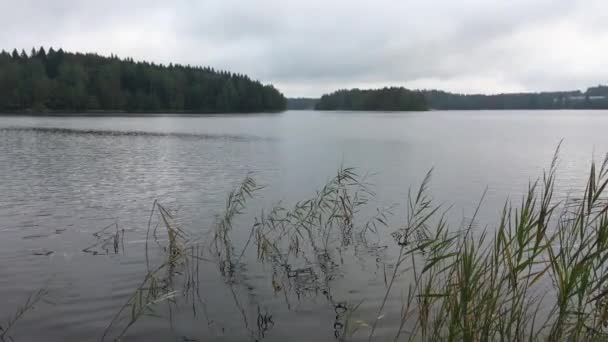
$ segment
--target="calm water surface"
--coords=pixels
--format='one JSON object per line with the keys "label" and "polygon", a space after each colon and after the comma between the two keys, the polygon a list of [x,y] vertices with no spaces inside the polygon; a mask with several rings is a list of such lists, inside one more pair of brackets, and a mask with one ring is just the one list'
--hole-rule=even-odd
{"label": "calm water surface", "polygon": [[[550,162],[557,144],[563,139],[557,188],[559,196],[565,196],[584,185],[585,172],[593,158],[600,159],[608,149],[608,111],[499,111],[404,113],[365,113],[295,111],[278,114],[190,117],[96,117],[0,117],[0,318],[4,323],[35,290],[48,287],[50,303],[41,303],[13,328],[14,341],[98,341],[109,322],[145,276],[144,244],[148,218],[154,199],[176,212],[183,230],[205,237],[225,205],[226,194],[250,172],[264,188],[240,220],[235,232],[235,245],[244,246],[255,215],[279,201],[289,204],[312,195],[343,166],[355,166],[360,174],[368,173],[377,195],[374,206],[383,207],[398,203],[392,223],[397,226],[403,221],[408,187],[417,186],[429,169],[434,168],[430,191],[437,202],[453,206],[449,217],[456,224],[471,215],[486,187],[488,191],[478,221],[491,225],[507,198],[520,199],[530,180],[540,175]],[[159,309],[160,318],[147,317],[136,323],[123,341],[236,341],[335,340],[343,305],[363,302],[356,314],[372,318],[385,290],[381,265],[391,255],[375,249],[353,251],[345,251],[325,289],[308,282],[289,298],[275,294],[268,266],[256,264],[254,255],[247,255],[238,280],[229,287],[214,264],[201,264],[200,291],[202,305],[195,315],[192,309]],[[120,251],[105,253],[104,245],[88,248],[99,240],[92,234],[115,222],[125,231]],[[399,294],[387,310],[378,334],[388,333],[398,316]]]}

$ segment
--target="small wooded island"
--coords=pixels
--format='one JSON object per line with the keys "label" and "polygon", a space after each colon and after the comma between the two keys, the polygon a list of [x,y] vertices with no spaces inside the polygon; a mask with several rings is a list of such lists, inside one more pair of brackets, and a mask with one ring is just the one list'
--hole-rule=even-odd
{"label": "small wooded island", "polygon": [[94,54],[71,53],[58,50],[33,49],[29,55],[24,52],[0,52],[0,112],[8,113],[29,112],[34,113],[57,112],[85,112],[210,113],[225,113],[281,111],[286,108],[286,98],[271,85],[265,85],[246,76],[212,69],[174,64],[165,65],[146,62],[137,62],[130,58],[122,59],[115,56],[107,57]]}
{"label": "small wooded island", "polygon": [[422,92],[409,90],[402,87],[386,87],[381,89],[361,90],[362,89],[341,90],[322,96],[314,109],[321,110],[350,110],[373,111],[423,111],[428,109],[426,101]]}

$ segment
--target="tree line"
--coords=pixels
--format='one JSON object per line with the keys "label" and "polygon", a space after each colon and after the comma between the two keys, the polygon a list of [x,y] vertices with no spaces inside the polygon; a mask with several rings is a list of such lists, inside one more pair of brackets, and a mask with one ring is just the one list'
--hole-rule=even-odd
{"label": "tree line", "polygon": [[375,89],[363,90],[359,89],[343,90],[339,90],[321,97],[315,107],[318,110],[367,110],[372,111],[376,110],[397,111],[420,111],[427,110],[427,104],[423,93],[406,89],[402,87],[386,87],[381,89]]}
{"label": "tree line", "polygon": [[410,90],[400,87],[387,87],[380,89],[360,90],[362,89],[340,90],[324,95],[316,103],[315,110],[376,110],[407,111],[432,109],[443,110],[485,110],[552,109],[608,109],[608,86],[600,85],[588,88],[585,92],[579,90],[558,92],[512,93],[490,95],[478,94],[460,94],[447,92],[439,90]]}
{"label": "tree line", "polygon": [[483,109],[496,110],[510,109],[514,110],[521,109],[604,109],[608,108],[608,87],[605,86],[589,87],[584,93],[578,90],[574,91],[527,93],[517,93],[488,95],[478,94],[457,94],[436,90],[427,90],[423,91],[426,100],[430,108],[442,110],[479,110]]}
{"label": "tree line", "polygon": [[41,47],[28,54],[24,51],[0,52],[0,112],[45,112],[50,111],[69,112],[92,111],[160,112],[220,113],[241,112],[280,111],[286,109],[286,98],[271,85],[265,85],[246,76],[206,67],[187,66],[176,64],[165,65],[146,62],[136,62],[131,58],[121,59],[113,55],[109,57],[93,54],[72,53],[51,48],[47,51]]}
{"label": "tree line", "polygon": [[318,98],[288,98],[287,101],[287,109],[292,110],[310,110],[314,109],[319,100]]}

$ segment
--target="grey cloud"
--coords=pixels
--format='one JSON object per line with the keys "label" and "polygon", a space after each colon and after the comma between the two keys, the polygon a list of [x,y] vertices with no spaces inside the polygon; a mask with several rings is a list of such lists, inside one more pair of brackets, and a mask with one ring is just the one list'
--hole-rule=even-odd
{"label": "grey cloud", "polygon": [[608,72],[601,69],[601,61],[608,57],[608,26],[602,15],[608,8],[608,3],[601,0],[494,0],[426,0],[378,0],[374,1],[318,0],[299,1],[273,0],[241,1],[232,0],[124,1],[72,1],[64,0],[7,2],[0,2],[0,19],[3,23],[0,39],[1,48],[9,49],[45,45],[61,46],[71,50],[97,51],[166,63],[171,62],[206,65],[248,74],[265,82],[273,82],[289,96],[309,96],[344,87],[359,86],[401,85],[471,92],[490,92],[580,88],[607,80]]}

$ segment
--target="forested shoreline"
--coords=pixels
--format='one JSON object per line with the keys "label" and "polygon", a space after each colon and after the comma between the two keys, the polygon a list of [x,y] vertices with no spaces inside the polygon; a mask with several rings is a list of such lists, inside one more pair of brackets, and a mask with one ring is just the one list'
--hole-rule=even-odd
{"label": "forested shoreline", "polygon": [[287,101],[287,109],[292,110],[310,110],[314,109],[316,105],[319,101],[319,98],[308,98],[300,97],[298,98],[288,98]]}
{"label": "forested shoreline", "polygon": [[339,90],[329,94],[323,95],[315,106],[316,110],[354,110],[358,111],[362,110],[369,111],[423,111],[428,109],[424,96],[421,92],[409,90],[402,87],[387,87],[379,89],[374,89],[362,90],[357,88],[348,90]]}
{"label": "forested shoreline", "polygon": [[94,54],[72,53],[59,50],[34,49],[28,54],[24,51],[0,52],[0,113],[104,113],[113,112],[136,113],[231,113],[281,111],[286,108],[286,98],[271,85],[265,85],[246,76],[225,71],[218,71],[208,67],[185,66],[177,64],[164,65],[147,62],[137,62],[130,58],[121,59],[113,55],[109,57]]}
{"label": "forested shoreline", "polygon": [[326,94],[319,98],[297,98],[287,99],[273,85],[265,85],[244,75],[202,67],[173,64],[165,65],[119,58],[113,54],[109,57],[91,53],[73,53],[51,48],[47,51],[41,47],[28,53],[24,51],[0,52],[0,113],[61,114],[83,113],[89,115],[103,115],[109,113],[177,113],[181,114],[271,112],[291,109],[344,110],[387,111],[539,109],[608,109],[608,86],[589,87],[585,92],[579,91],[498,94],[460,94],[437,90],[412,90],[401,87],[386,87],[378,89],[345,89]]}
{"label": "forested shoreline", "polygon": [[598,85],[587,89],[583,92],[579,90],[556,92],[521,93],[483,94],[460,94],[437,90],[411,90],[400,87],[387,87],[379,89],[361,89],[339,90],[322,96],[315,107],[318,110],[332,110],[405,111],[428,110],[521,110],[544,109],[608,109],[608,86]]}
{"label": "forested shoreline", "polygon": [[590,87],[584,92],[577,90],[572,91],[550,92],[508,93],[485,95],[487,94],[461,94],[453,93],[437,90],[423,90],[424,96],[427,103],[431,109],[444,110],[517,110],[522,109],[526,110],[535,109],[608,109],[608,87],[600,85],[594,87]]}

